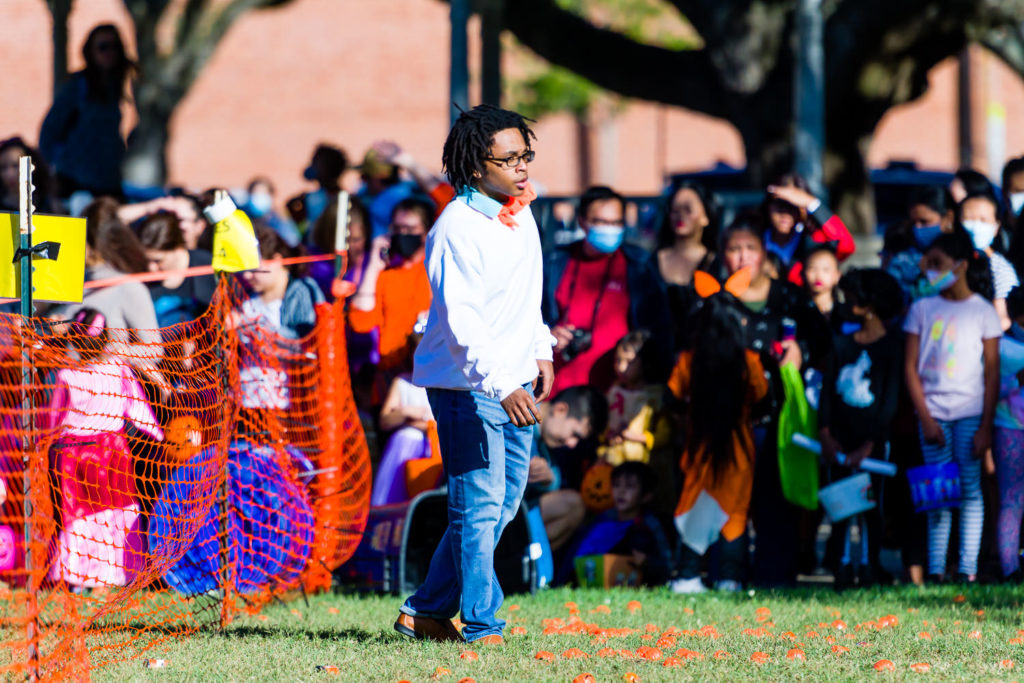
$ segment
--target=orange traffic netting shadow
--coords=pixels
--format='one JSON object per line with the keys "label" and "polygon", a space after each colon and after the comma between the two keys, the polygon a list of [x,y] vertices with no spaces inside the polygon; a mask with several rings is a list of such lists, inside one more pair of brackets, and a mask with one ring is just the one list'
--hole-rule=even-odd
{"label": "orange traffic netting shadow", "polygon": [[304,339],[284,339],[241,316],[241,294],[225,280],[206,314],[196,321],[154,331],[111,330],[86,315],[69,324],[0,314],[0,674],[37,675],[45,679],[87,678],[92,669],[138,656],[167,639],[226,624],[237,613],[251,613],[289,592],[328,589],[332,571],[350,557],[361,539],[368,511],[371,477],[368,452],[349,383],[342,303],[320,306],[315,330]]}

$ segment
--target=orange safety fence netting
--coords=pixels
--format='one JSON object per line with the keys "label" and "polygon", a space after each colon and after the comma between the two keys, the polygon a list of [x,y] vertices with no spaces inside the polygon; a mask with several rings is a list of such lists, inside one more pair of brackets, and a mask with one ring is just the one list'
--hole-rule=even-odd
{"label": "orange safety fence netting", "polygon": [[223,279],[207,312],[199,320],[156,331],[108,330],[88,318],[67,324],[0,314],[0,674],[34,674],[46,679],[87,678],[91,669],[138,656],[165,640],[227,623],[236,613],[253,613],[269,601],[294,591],[329,589],[332,571],[352,556],[365,528],[371,482],[369,455],[351,391],[342,303],[320,305],[314,330],[303,339],[285,339],[243,313],[241,292]]}

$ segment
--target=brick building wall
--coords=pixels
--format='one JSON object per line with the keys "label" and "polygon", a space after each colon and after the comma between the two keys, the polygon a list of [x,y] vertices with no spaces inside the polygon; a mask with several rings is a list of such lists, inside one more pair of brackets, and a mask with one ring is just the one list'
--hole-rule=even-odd
{"label": "brick building wall", "polygon": [[[322,140],[343,145],[357,159],[375,138],[394,138],[430,166],[439,166],[440,147],[448,126],[448,7],[437,0],[296,0],[283,8],[246,14],[230,31],[173,119],[169,158],[171,181],[197,188],[219,185],[242,187],[254,174],[270,175],[284,197],[304,187],[301,172],[313,147]],[[740,137],[728,123],[677,108],[638,102],[594,129],[592,178],[633,194],[658,191],[664,171],[703,169],[719,161],[742,166],[744,157]],[[50,22],[41,0],[0,0],[0,73],[4,73],[0,137],[19,133],[34,141],[51,97]],[[882,122],[868,154],[872,165],[883,165],[891,159],[913,159],[924,167],[953,169],[957,164],[956,66],[952,59],[933,70],[930,93],[919,101],[891,111]],[[1004,157],[1024,153],[1024,128],[1014,125],[1024,113],[1024,89],[1019,78],[989,56],[976,49],[974,90],[976,165],[985,170],[991,162],[984,146],[1002,147]],[[550,116],[538,124],[538,158],[531,175],[552,193],[578,192],[577,127],[568,116]],[[129,36],[130,23],[119,0],[78,1],[70,21],[70,68],[81,68],[80,46],[91,26],[112,20]],[[993,136],[1001,121],[1005,133]]]}

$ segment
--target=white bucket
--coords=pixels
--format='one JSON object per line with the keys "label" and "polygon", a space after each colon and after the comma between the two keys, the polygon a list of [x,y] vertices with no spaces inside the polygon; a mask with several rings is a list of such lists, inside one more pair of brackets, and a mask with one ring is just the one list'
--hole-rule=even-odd
{"label": "white bucket", "polygon": [[871,481],[869,474],[862,472],[840,480],[820,489],[818,494],[819,500],[831,521],[836,522],[874,508],[876,504],[872,498]]}

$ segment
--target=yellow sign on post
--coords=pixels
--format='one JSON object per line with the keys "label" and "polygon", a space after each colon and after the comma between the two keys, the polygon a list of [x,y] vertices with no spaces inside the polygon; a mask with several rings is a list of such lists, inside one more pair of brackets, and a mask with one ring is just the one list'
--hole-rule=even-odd
{"label": "yellow sign on post", "polygon": [[[66,303],[80,303],[83,297],[86,219],[38,214],[32,214],[33,231],[31,237],[33,247],[42,247],[31,256],[34,270],[32,274],[33,300],[43,302]],[[14,259],[20,245],[19,228],[19,213],[0,212],[0,299],[19,299],[21,295],[20,259]]]}

